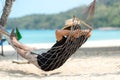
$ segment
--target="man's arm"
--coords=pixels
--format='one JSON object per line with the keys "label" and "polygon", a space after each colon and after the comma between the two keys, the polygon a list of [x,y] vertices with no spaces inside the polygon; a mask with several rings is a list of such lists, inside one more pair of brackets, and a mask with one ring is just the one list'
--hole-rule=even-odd
{"label": "man's arm", "polygon": [[90,29],[90,31],[93,29],[92,26],[81,20],[80,21],[81,23]]}

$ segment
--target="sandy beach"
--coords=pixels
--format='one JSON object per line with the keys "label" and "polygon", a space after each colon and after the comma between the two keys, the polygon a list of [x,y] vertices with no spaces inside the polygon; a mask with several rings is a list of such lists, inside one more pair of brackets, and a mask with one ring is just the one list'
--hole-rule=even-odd
{"label": "sandy beach", "polygon": [[[71,57],[65,64],[58,69],[49,72],[45,72],[39,69],[33,65],[31,64],[16,64],[11,62],[14,60],[25,61],[24,59],[19,56],[17,58],[17,55],[14,49],[10,46],[4,46],[4,56],[0,56],[0,80],[25,80],[29,79],[30,80],[120,80],[120,40],[110,40],[108,41],[91,41],[87,42],[73,55]],[[42,50],[47,50],[54,44],[50,43],[52,44],[37,44],[29,45],[33,47],[35,47],[36,46]]]}

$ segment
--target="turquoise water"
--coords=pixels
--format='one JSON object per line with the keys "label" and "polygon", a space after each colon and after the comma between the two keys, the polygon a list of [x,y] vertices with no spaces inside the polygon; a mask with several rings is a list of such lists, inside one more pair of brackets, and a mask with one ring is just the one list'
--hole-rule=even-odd
{"label": "turquoise water", "polygon": [[120,39],[120,30],[93,30],[93,33],[90,39],[91,40],[115,40]]}
{"label": "turquoise water", "polygon": [[[56,39],[55,38],[55,30],[20,30],[20,31],[22,35],[22,39],[20,41],[23,43],[30,43],[28,44],[37,43],[55,43]],[[89,41],[98,40],[113,40],[120,39],[120,30],[105,30],[107,31],[101,30],[93,30],[92,35],[89,40]]]}

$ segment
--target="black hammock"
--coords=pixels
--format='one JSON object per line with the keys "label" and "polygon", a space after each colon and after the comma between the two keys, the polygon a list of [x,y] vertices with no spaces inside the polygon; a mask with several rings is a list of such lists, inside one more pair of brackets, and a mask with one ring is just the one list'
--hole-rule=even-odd
{"label": "black hammock", "polygon": [[67,38],[64,44],[60,46],[54,47],[54,46],[49,50],[45,53],[43,53],[37,57],[38,63],[42,70],[46,71],[50,71],[55,69],[58,68],[63,65],[70,56],[75,53],[78,48],[79,50],[79,46],[80,48],[82,44],[85,43],[88,38],[86,38],[86,36],[89,32],[85,34],[80,36],[77,38],[73,38],[71,35],[73,31],[77,29],[81,30],[81,29],[80,25],[76,24],[78,25],[73,25],[71,28],[71,32]]}

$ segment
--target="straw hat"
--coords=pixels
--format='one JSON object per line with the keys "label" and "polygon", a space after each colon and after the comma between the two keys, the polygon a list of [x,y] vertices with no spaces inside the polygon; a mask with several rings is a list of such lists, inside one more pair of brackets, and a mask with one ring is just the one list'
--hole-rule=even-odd
{"label": "straw hat", "polygon": [[70,27],[74,25],[72,24],[80,24],[80,19],[76,18],[72,19],[74,18],[70,19],[69,19],[65,21],[65,26],[61,29],[65,29]]}

